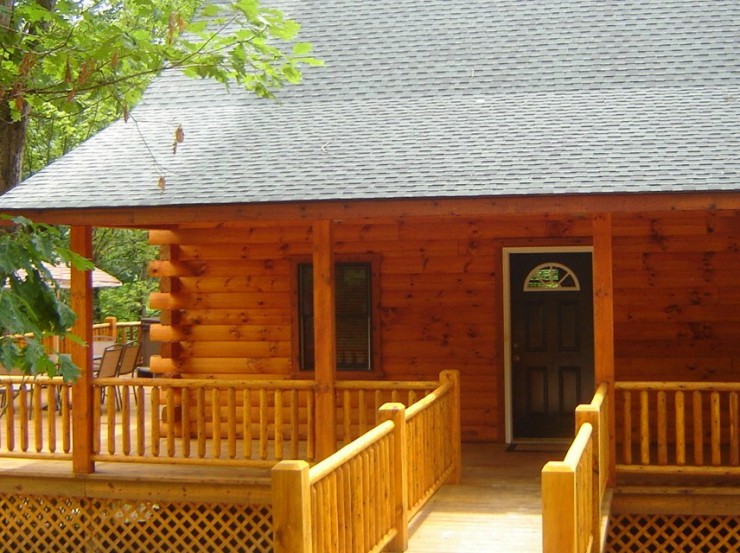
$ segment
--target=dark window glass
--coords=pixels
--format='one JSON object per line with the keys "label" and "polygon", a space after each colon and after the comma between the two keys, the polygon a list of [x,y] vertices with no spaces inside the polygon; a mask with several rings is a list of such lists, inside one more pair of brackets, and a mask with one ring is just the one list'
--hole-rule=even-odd
{"label": "dark window glass", "polygon": [[[335,267],[336,337],[336,350],[337,370],[352,371],[366,371],[371,369],[371,263],[353,262],[351,263],[337,263]],[[298,269],[299,287],[300,343],[300,362],[302,370],[315,370],[313,294],[313,277],[311,264],[300,264]]]}

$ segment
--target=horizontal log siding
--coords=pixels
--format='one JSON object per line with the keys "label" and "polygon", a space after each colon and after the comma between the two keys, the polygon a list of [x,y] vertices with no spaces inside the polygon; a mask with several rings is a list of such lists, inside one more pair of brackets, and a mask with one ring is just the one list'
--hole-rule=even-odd
{"label": "horizontal log siding", "polygon": [[[503,440],[503,376],[501,248],[505,246],[586,245],[591,243],[591,217],[560,218],[543,216],[510,216],[497,218],[395,219],[335,223],[336,256],[368,254],[380,255],[380,307],[381,353],[380,366],[386,379],[435,380],[440,370],[457,368],[461,373],[463,439],[472,440]],[[734,315],[740,307],[740,253],[740,218],[736,212],[618,215],[613,215],[616,369],[619,380],[734,380],[740,367],[740,321]],[[163,321],[172,320],[174,325],[154,330],[152,336],[174,341],[172,358],[153,363],[155,370],[180,372],[184,376],[238,378],[245,374],[268,378],[290,378],[298,375],[293,359],[293,311],[291,258],[311,256],[310,224],[256,225],[235,222],[219,225],[151,231],[151,241],[164,247],[170,260],[153,263],[152,275],[165,277],[172,292],[153,294],[152,305],[164,309]]]}
{"label": "horizontal log siding", "polygon": [[613,217],[616,380],[717,381],[736,381],[740,370],[740,277],[740,213],[725,211],[710,213],[648,214]]}
{"label": "horizontal log siding", "polygon": [[[441,370],[456,369],[461,371],[462,437],[471,440],[503,440],[503,375],[501,295],[501,248],[506,245],[526,245],[539,236],[550,239],[545,243],[588,244],[591,226],[589,218],[551,219],[520,216],[500,219],[455,219],[414,222],[392,219],[361,223],[343,222],[335,224],[336,256],[368,254],[380,255],[380,299],[381,358],[379,366],[387,380],[435,380]],[[237,378],[245,374],[287,378],[296,376],[292,350],[293,312],[291,257],[311,255],[311,225],[252,225],[235,222],[213,227],[197,226],[151,231],[150,242],[167,248],[169,260],[152,263],[153,276],[172,277],[174,293],[154,293],[151,304],[169,313],[176,324],[152,329],[153,338],[178,343],[179,347],[162,349],[177,352],[178,358],[152,362],[155,372],[179,372],[183,377],[214,377]]]}

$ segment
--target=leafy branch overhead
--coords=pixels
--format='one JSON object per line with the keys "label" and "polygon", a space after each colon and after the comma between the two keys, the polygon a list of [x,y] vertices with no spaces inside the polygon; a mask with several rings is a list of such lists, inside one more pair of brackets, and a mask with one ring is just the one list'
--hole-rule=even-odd
{"label": "leafy branch overhead", "polygon": [[321,63],[310,56],[310,44],[294,43],[287,51],[278,47],[276,39],[288,43],[294,41],[300,28],[296,22],[284,18],[281,12],[261,7],[257,0],[241,0],[225,3],[207,3],[196,20],[188,23],[198,2],[194,0],[151,0],[83,1],[15,0],[0,13],[0,68],[0,94],[4,102],[10,102],[16,117],[20,117],[26,107],[33,109],[50,102],[66,111],[73,112],[84,106],[84,101],[106,95],[114,97],[125,117],[147,79],[164,70],[179,68],[191,76],[212,78],[227,85],[234,82],[262,97],[270,97],[285,83],[297,83],[301,80],[300,65]]}
{"label": "leafy branch overhead", "polygon": [[[27,142],[32,151],[26,151],[26,172],[36,170],[117,117],[126,117],[153,76],[175,68],[192,77],[214,79],[228,86],[239,86],[261,97],[273,97],[282,85],[300,82],[302,66],[322,64],[311,56],[311,45],[297,40],[300,24],[284,17],[280,11],[263,7],[257,0],[67,0],[0,0],[0,151],[0,166],[0,193],[16,185],[21,176],[20,155]],[[65,136],[60,147],[55,141],[58,136]]]}

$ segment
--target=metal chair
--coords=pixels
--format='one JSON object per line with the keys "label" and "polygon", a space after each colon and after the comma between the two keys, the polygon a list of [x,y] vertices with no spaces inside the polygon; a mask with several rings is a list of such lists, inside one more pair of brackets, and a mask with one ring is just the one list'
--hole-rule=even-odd
{"label": "metal chair", "polygon": [[[94,373],[94,378],[108,378],[117,377],[125,345],[121,344],[114,344],[105,348],[104,352],[99,364]],[[102,401],[105,400],[106,389],[102,388]],[[120,401],[117,393],[115,399],[117,407]]]}
{"label": "metal chair", "polygon": [[135,341],[131,341],[126,343],[121,359],[118,372],[118,376],[133,376],[139,363],[141,348],[141,343]]}

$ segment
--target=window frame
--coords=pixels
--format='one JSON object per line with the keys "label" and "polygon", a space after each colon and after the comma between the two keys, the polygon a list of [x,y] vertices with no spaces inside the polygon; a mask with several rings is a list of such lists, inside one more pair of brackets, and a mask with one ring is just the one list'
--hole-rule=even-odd
{"label": "window frame", "polygon": [[[381,312],[380,305],[380,267],[381,259],[380,255],[363,254],[359,255],[334,255],[335,269],[338,264],[364,263],[370,265],[370,288],[369,311],[370,321],[369,368],[365,370],[341,370],[335,367],[336,379],[356,379],[360,378],[369,379],[382,378],[381,364],[380,360],[381,350],[380,321]],[[292,323],[291,327],[292,343],[292,362],[294,378],[312,378],[315,373],[315,369],[302,369],[301,364],[301,329],[302,321],[299,275],[300,266],[304,264],[313,264],[313,258],[301,256],[291,258],[291,300]]]}

